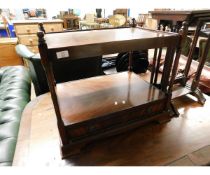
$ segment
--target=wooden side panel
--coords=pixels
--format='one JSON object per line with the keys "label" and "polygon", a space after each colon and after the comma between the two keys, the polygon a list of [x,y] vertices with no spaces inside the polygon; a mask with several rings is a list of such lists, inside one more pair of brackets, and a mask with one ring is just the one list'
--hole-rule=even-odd
{"label": "wooden side panel", "polygon": [[4,44],[6,45],[0,45],[0,67],[5,66],[23,65],[23,61],[22,58],[17,55],[15,49],[15,45],[11,44],[12,45],[8,44]]}

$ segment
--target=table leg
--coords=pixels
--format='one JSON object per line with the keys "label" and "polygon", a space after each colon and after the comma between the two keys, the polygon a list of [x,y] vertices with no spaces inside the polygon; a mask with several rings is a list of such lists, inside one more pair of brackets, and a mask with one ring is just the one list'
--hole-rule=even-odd
{"label": "table leg", "polygon": [[132,56],[133,52],[131,50],[129,53],[129,61],[128,70],[131,71],[132,71]]}
{"label": "table leg", "polygon": [[167,91],[167,87],[169,84],[169,79],[172,65],[173,61],[173,59],[175,51],[175,47],[171,47],[167,48],[166,56],[165,57],[165,61],[164,65],[163,72],[161,80],[161,88],[165,93],[169,92]]}
{"label": "table leg", "polygon": [[155,48],[153,59],[152,67],[150,80],[150,84],[154,84],[154,76],[156,68],[156,64],[157,52],[157,50],[159,49]]}

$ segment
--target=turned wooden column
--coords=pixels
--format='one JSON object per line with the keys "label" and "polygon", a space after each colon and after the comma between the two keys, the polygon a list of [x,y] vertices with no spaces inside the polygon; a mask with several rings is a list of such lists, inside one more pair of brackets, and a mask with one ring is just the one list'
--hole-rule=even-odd
{"label": "turned wooden column", "polygon": [[37,34],[38,38],[38,46],[41,58],[41,61],[42,63],[47,76],[46,76],[48,81],[48,85],[51,93],[51,97],[54,105],[55,112],[56,114],[58,127],[61,138],[62,144],[68,144],[69,141],[68,140],[66,134],[66,132],[63,121],[61,118],[61,115],[58,102],[57,96],[55,91],[56,83],[54,77],[52,65],[48,59],[49,58],[47,50],[48,50],[47,45],[44,38],[44,33],[43,31],[39,31]]}

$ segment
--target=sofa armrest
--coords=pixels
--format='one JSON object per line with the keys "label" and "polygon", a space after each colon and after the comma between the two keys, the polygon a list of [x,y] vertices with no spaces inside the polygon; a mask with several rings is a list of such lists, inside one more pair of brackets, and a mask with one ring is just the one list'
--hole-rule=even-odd
{"label": "sofa armrest", "polygon": [[16,49],[16,53],[21,57],[27,59],[31,60],[29,59],[35,55],[35,53],[31,52],[25,45],[19,44],[14,48]]}

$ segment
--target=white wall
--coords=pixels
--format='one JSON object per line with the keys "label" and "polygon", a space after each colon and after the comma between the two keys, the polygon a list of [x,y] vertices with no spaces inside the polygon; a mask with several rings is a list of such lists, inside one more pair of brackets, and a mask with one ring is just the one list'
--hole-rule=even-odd
{"label": "white wall", "polygon": [[19,8],[45,8],[47,9],[47,13],[50,18],[58,14],[60,10],[66,10],[69,8],[77,8],[81,9],[81,17],[83,17],[85,13],[95,13],[95,9],[98,8],[106,9],[106,16],[111,15],[113,11],[113,9],[120,8],[130,8],[131,12],[130,13],[131,17],[137,17],[139,13],[146,13],[150,10],[152,10],[155,8],[168,8],[180,10],[183,9],[187,10],[188,9],[202,9],[206,8],[210,9],[210,4],[209,0],[21,0],[21,4],[19,0],[0,0],[0,7],[3,8],[12,8],[10,9]]}
{"label": "white wall", "polygon": [[140,10],[158,8],[181,8],[186,9],[186,8],[190,9],[197,8],[210,8],[210,5],[209,0],[0,0],[0,7],[3,8],[7,7],[12,8],[23,7],[21,8],[31,7],[29,8],[38,7],[58,7],[67,8],[65,7],[78,8],[100,7],[107,8],[139,8]]}

